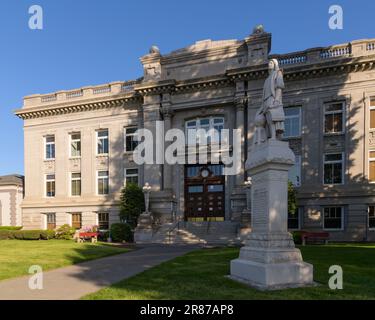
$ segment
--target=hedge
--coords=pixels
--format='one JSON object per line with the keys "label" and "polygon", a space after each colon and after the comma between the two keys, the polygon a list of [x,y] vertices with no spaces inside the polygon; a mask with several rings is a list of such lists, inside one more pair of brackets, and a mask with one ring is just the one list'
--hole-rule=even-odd
{"label": "hedge", "polygon": [[22,240],[47,240],[55,238],[55,232],[52,230],[0,230],[0,240],[9,240],[13,239]]}
{"label": "hedge", "polygon": [[132,230],[130,225],[126,223],[115,223],[111,225],[110,231],[110,235],[113,241],[116,242],[121,242],[125,241],[128,242],[132,242],[133,240],[133,235]]}
{"label": "hedge", "polygon": [[17,230],[21,230],[22,228],[22,226],[0,226],[0,230],[10,230],[12,231]]}

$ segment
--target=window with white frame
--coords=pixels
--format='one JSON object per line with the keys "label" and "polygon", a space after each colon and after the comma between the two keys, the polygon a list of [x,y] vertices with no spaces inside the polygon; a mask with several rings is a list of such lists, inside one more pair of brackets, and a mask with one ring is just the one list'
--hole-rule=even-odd
{"label": "window with white frame", "polygon": [[99,212],[98,215],[98,222],[99,230],[109,230],[109,213],[107,212]]}
{"label": "window with white frame", "polygon": [[105,130],[101,130],[97,131],[97,154],[99,155],[104,154],[108,154],[109,150],[109,138],[108,131],[106,128]]}
{"label": "window with white frame", "polygon": [[71,173],[71,195],[74,196],[80,196],[81,194],[81,173]]}
{"label": "window with white frame", "polygon": [[107,195],[109,192],[109,172],[107,171],[98,171],[97,176],[98,195]]}
{"label": "window with white frame", "polygon": [[339,184],[343,184],[344,180],[344,154],[342,153],[336,153],[332,154],[324,154],[324,164],[323,183],[327,185]]}
{"label": "window with white frame", "polygon": [[130,152],[134,151],[138,144],[138,142],[136,139],[136,131],[139,129],[136,127],[126,127],[128,128],[124,128],[125,142],[125,152]]}
{"label": "window with white frame", "polygon": [[124,184],[125,186],[130,183],[138,185],[138,169],[136,168],[127,168],[125,169],[125,173],[124,175],[125,179]]}
{"label": "window with white frame", "polygon": [[299,230],[301,226],[301,218],[302,208],[297,208],[296,212],[294,213],[288,213],[288,229],[291,230]]}
{"label": "window with white frame", "polygon": [[285,130],[283,136],[285,138],[295,137],[299,137],[301,134],[301,107],[287,107],[289,108],[285,108]]}
{"label": "window with white frame", "polygon": [[53,174],[49,174],[45,176],[46,190],[46,197],[55,197],[55,175]]}
{"label": "window with white frame", "polygon": [[375,97],[371,97],[370,100],[370,124],[369,126],[370,130],[375,130]]}
{"label": "window with white frame", "polygon": [[368,225],[369,229],[374,230],[375,230],[375,206],[369,206],[368,211]]}
{"label": "window with white frame", "polygon": [[[189,145],[195,144],[203,144],[207,139],[207,144],[214,143],[219,143],[221,139],[221,132],[224,128],[224,117],[208,117],[206,118],[201,118],[193,119],[186,121],[185,125],[186,135],[186,140]],[[198,133],[205,132],[203,136]]]}
{"label": "window with white frame", "polygon": [[45,159],[48,160],[55,159],[55,136],[53,135],[49,135],[45,137]]}
{"label": "window with white frame", "polygon": [[369,177],[369,182],[374,183],[375,183],[375,151],[370,151],[369,154],[369,172],[368,179]]}
{"label": "window with white frame", "polygon": [[344,211],[343,207],[324,207],[323,210],[323,228],[329,230],[342,230],[344,226]]}
{"label": "window with white frame", "polygon": [[301,184],[301,157],[300,155],[296,155],[295,158],[295,164],[289,169],[288,176],[289,181],[291,181],[292,182],[294,186],[299,187]]}
{"label": "window with white frame", "polygon": [[339,103],[335,103],[327,104],[324,106],[324,132],[327,134],[341,133],[344,132],[344,103],[340,102]]}
{"label": "window with white frame", "polygon": [[80,157],[81,155],[81,134],[79,133],[74,133],[70,134],[70,156],[73,157]]}

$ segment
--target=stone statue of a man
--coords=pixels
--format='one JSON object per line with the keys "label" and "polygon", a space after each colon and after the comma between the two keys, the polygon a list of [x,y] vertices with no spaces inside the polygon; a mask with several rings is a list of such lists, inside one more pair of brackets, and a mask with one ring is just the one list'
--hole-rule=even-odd
{"label": "stone statue of a man", "polygon": [[269,75],[264,84],[263,90],[262,107],[257,111],[255,119],[256,130],[254,144],[263,142],[267,139],[281,139],[284,129],[285,114],[284,113],[282,101],[282,91],[284,88],[283,74],[279,67],[278,61],[275,59],[270,59],[268,66]]}

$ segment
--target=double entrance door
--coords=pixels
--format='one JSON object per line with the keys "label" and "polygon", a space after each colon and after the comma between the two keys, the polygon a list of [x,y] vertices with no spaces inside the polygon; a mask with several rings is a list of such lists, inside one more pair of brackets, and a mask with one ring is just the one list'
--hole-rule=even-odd
{"label": "double entrance door", "polygon": [[224,221],[225,217],[225,177],[223,173],[224,167],[223,165],[187,165],[185,168],[185,220],[190,221]]}

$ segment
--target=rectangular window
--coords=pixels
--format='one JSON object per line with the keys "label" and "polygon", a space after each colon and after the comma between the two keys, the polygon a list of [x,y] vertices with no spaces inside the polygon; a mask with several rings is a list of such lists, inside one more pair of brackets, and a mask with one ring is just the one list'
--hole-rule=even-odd
{"label": "rectangular window", "polygon": [[124,185],[131,183],[138,185],[138,169],[134,168],[136,169],[125,169],[125,178]]}
{"label": "rectangular window", "polygon": [[337,133],[342,133],[344,130],[344,103],[334,103],[326,105],[325,104],[324,115],[324,121],[325,123],[324,128],[324,132],[328,134]]}
{"label": "rectangular window", "polygon": [[124,129],[125,131],[125,152],[130,152],[134,151],[138,144],[138,142],[136,139],[136,131],[139,130],[135,127],[129,127]]}
{"label": "rectangular window", "polygon": [[369,225],[368,224],[369,229],[375,230],[375,206],[369,206],[368,211],[368,223]]}
{"label": "rectangular window", "polygon": [[48,160],[55,159],[55,137],[54,135],[50,135],[45,137],[45,159]]}
{"label": "rectangular window", "polygon": [[74,133],[70,135],[70,156],[73,157],[80,157],[81,155],[81,134],[79,133]]}
{"label": "rectangular window", "polygon": [[301,107],[288,107],[290,108],[285,108],[285,127],[284,138],[295,137],[299,137],[301,134]]}
{"label": "rectangular window", "polygon": [[[186,140],[189,145],[196,144],[205,144],[205,140],[207,140],[207,144],[213,143],[219,143],[221,140],[221,132],[224,128],[224,117],[210,117],[208,118],[200,118],[192,120],[187,121],[185,125],[186,133]],[[203,131],[203,135],[197,134],[201,132],[199,131]]]}
{"label": "rectangular window", "polygon": [[98,220],[99,230],[109,230],[109,213],[107,212],[99,212],[98,215]]}
{"label": "rectangular window", "polygon": [[302,212],[301,208],[298,208],[295,213],[288,213],[288,229],[291,230],[299,230],[300,228],[301,216],[301,212]]}
{"label": "rectangular window", "polygon": [[109,192],[109,172],[107,171],[98,171],[98,195],[107,195]]}
{"label": "rectangular window", "polygon": [[323,209],[323,213],[324,215],[323,220],[324,226],[323,224],[324,229],[335,230],[342,230],[343,228],[343,208],[341,207],[326,207],[324,208]]}
{"label": "rectangular window", "polygon": [[337,153],[339,154],[325,154],[324,157],[324,184],[341,184],[343,183],[344,173],[344,157],[342,153]]}
{"label": "rectangular window", "polygon": [[108,154],[109,150],[109,141],[108,130],[99,130],[101,131],[97,131],[97,153],[98,155],[103,154]]}
{"label": "rectangular window", "polygon": [[371,130],[375,129],[375,97],[372,97],[370,100],[370,130]]}
{"label": "rectangular window", "polygon": [[369,182],[374,183],[375,183],[375,151],[370,151],[369,154]]}
{"label": "rectangular window", "polygon": [[46,215],[47,225],[47,229],[50,230],[54,230],[56,227],[56,214],[54,213],[47,213]]}
{"label": "rectangular window", "polygon": [[82,217],[81,213],[72,213],[72,227],[76,229],[81,229],[82,225]]}
{"label": "rectangular window", "polygon": [[71,173],[71,195],[74,196],[80,196],[81,194],[81,173]]}
{"label": "rectangular window", "polygon": [[300,155],[296,155],[295,158],[295,163],[290,169],[288,175],[289,181],[291,181],[292,182],[294,186],[299,187],[301,184],[301,157]]}
{"label": "rectangular window", "polygon": [[49,174],[51,175],[46,175],[46,197],[55,197],[55,175],[53,174]]}

